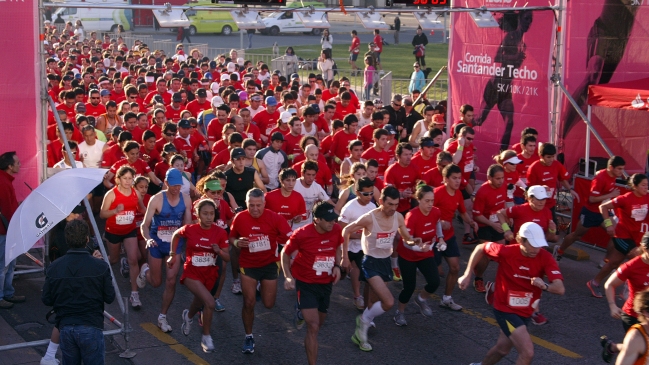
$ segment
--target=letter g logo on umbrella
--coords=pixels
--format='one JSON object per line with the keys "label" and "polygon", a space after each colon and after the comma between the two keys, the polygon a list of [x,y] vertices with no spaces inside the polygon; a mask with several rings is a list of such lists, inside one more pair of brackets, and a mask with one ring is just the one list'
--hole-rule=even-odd
{"label": "letter g logo on umbrella", "polygon": [[48,223],[48,219],[46,218],[44,213],[42,213],[36,218],[35,222],[35,226],[40,229],[45,227]]}

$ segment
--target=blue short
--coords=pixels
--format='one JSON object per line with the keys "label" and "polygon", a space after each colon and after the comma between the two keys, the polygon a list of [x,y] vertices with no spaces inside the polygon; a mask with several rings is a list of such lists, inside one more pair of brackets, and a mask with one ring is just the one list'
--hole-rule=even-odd
{"label": "blue short", "polygon": [[636,243],[631,239],[625,239],[614,237],[612,239],[614,244],[614,248],[621,253],[625,255],[629,254],[636,246]]}
{"label": "blue short", "polygon": [[382,258],[377,258],[367,255],[363,257],[361,268],[361,275],[360,280],[364,281],[375,276],[379,276],[384,282],[389,282],[393,280],[393,276],[391,262],[390,257]]}
{"label": "blue short", "polygon": [[349,58],[350,60],[355,62],[358,58],[358,54],[350,53],[350,57]]}
{"label": "blue short", "polygon": [[[165,242],[156,241],[158,246],[148,248],[149,254],[153,257],[158,259],[162,259],[167,256],[169,256],[170,248],[171,243]],[[180,254],[183,252],[183,248],[184,240],[181,240],[178,245],[176,249],[176,254]]]}
{"label": "blue short", "polygon": [[455,235],[452,238],[446,241],[447,246],[446,250],[442,251],[438,251],[436,246],[434,249],[434,258],[437,266],[441,265],[442,261],[442,257],[460,257],[460,252]]}
{"label": "blue short", "polygon": [[581,225],[586,228],[598,227],[603,223],[604,219],[600,213],[593,212],[589,210],[585,207],[582,207],[579,218]]}

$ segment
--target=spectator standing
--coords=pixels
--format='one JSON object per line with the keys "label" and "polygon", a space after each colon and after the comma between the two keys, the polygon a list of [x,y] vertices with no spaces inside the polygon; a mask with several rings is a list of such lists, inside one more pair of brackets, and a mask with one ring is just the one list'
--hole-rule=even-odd
{"label": "spectator standing", "polygon": [[380,30],[375,28],[374,32],[374,36],[373,41],[374,45],[373,54],[376,62],[375,67],[379,69],[380,70],[380,74],[383,74],[383,69],[382,69],[380,57],[382,52],[383,46],[383,39],[381,35],[380,34]]}
{"label": "spectator standing", "polygon": [[251,49],[252,47],[252,39],[256,31],[255,29],[248,29],[247,32],[248,39],[249,43],[248,45],[248,49]]}
{"label": "spectator standing", "polygon": [[334,62],[329,55],[329,53],[323,49],[321,56],[318,61],[317,67],[322,73],[325,82],[328,88],[334,77],[334,69],[333,71]]}
{"label": "spectator standing", "polygon": [[350,55],[349,62],[352,68],[352,76],[354,76],[358,70],[358,66],[356,65],[356,61],[360,52],[360,38],[359,38],[356,30],[352,30],[351,34],[352,42],[349,48]]}
{"label": "spectator standing", "polygon": [[[92,257],[86,247],[89,240],[89,229],[86,222],[79,220],[71,220],[65,228],[65,238],[69,248],[66,255],[52,263],[48,269],[42,295],[42,302],[48,306],[53,306],[57,316],[56,326],[60,329],[61,347],[64,364],[80,364],[82,360],[86,364],[101,365],[105,363],[105,348],[103,331],[103,321],[104,303],[112,303],[115,298],[115,292],[112,284],[110,271],[107,263],[100,259]],[[81,291],[85,295],[78,295]]]}
{"label": "spectator standing", "polygon": [[420,67],[420,65],[417,61],[413,65],[414,70],[412,71],[409,87],[409,93],[413,93],[414,90],[422,90],[425,88],[426,84],[425,76],[423,72]]}
{"label": "spectator standing", "polygon": [[329,29],[324,29],[323,34],[321,39],[322,51],[327,53],[328,54],[328,58],[332,59],[333,58],[332,54],[333,36],[330,34]]}
{"label": "spectator standing", "polygon": [[394,36],[394,44],[397,45],[399,44],[399,35],[401,26],[401,22],[399,17],[400,13],[398,13],[394,20],[394,31],[395,29]]}
{"label": "spectator standing", "polygon": [[425,47],[428,43],[428,40],[421,27],[417,27],[417,34],[413,37],[412,44],[414,48],[415,48],[413,52],[415,56],[415,61],[419,63],[422,67],[426,67],[425,58]]}
{"label": "spectator standing", "polygon": [[16,152],[11,151],[0,155],[0,309],[11,309],[15,303],[25,302],[25,296],[14,295],[15,290],[12,284],[13,280],[16,263],[15,259],[6,265],[5,262],[5,250],[8,227],[8,223],[19,206],[13,184],[16,174],[20,171],[21,164]]}

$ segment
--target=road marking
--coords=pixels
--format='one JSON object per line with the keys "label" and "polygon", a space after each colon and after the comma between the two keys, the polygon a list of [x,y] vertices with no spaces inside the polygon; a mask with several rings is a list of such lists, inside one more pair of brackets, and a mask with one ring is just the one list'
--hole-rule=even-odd
{"label": "road marking", "polygon": [[141,323],[140,326],[156,338],[162,342],[168,345],[171,349],[187,358],[191,363],[198,365],[209,365],[209,363],[204,360],[189,349],[183,345],[178,343],[174,338],[167,334],[162,332],[155,324],[151,323]]}
{"label": "road marking", "polygon": [[[582,356],[576,353],[562,347],[551,342],[530,334],[533,343],[566,357],[575,359],[582,358]],[[461,312],[482,320],[494,326],[499,327],[498,323],[494,318],[486,316],[480,313],[464,307]],[[442,299],[438,295],[433,295],[430,297],[436,300]]]}

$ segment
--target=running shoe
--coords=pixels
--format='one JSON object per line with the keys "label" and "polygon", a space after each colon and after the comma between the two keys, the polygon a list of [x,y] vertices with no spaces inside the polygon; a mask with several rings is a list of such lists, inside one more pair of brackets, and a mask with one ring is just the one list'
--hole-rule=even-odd
{"label": "running shoe", "polygon": [[564,253],[564,251],[560,250],[560,244],[559,246],[558,244],[553,247],[553,251],[552,255],[555,260],[557,262],[561,260]]}
{"label": "running shoe", "polygon": [[393,281],[402,281],[401,273],[400,272],[399,268],[392,268],[393,277]]}
{"label": "running shoe", "polygon": [[159,316],[158,319],[158,326],[163,332],[167,333],[172,331],[172,327],[168,324],[167,320],[166,315],[164,316]]}
{"label": "running shoe", "polygon": [[149,267],[148,263],[144,263],[141,268],[138,276],[136,280],[137,286],[141,289],[145,287],[147,283],[146,276],[146,271],[147,271]]}
{"label": "running shoe", "polygon": [[215,309],[213,309],[217,312],[221,312],[225,311],[225,306],[220,302],[219,298],[215,298]]}
{"label": "running shoe", "polygon": [[395,316],[393,317],[394,321],[397,326],[407,326],[407,321],[406,321],[404,313],[403,313],[398,310],[395,312]]}
{"label": "running shoe", "polygon": [[235,280],[232,284],[231,291],[233,294],[242,294],[241,283],[239,280]]}
{"label": "running shoe", "polygon": [[446,308],[455,311],[461,311],[463,307],[455,303],[454,302],[452,298],[447,299],[449,300],[443,300],[445,299],[440,300],[440,307]]}
{"label": "running shoe", "polygon": [[493,305],[494,294],[495,290],[495,283],[490,281],[487,281],[485,285],[485,300],[488,305],[491,306]]}
{"label": "running shoe", "polygon": [[541,313],[540,312],[536,312],[531,316],[531,320],[532,324],[537,325],[543,325],[547,323],[548,321],[546,317]]}
{"label": "running shoe", "polygon": [[426,316],[427,317],[432,317],[433,315],[432,310],[428,304],[424,298],[424,300],[420,299],[419,295],[415,295],[415,302],[419,308],[422,315]]}
{"label": "running shoe", "polygon": [[213,339],[209,336],[203,336],[201,340],[201,346],[204,352],[207,353],[211,353],[213,352],[215,348],[214,349]]}
{"label": "running shoe", "polygon": [[354,297],[353,301],[354,303],[354,304],[358,310],[364,310],[365,305],[363,296],[358,296],[360,297]]}
{"label": "running shoe", "polygon": [[595,284],[593,281],[593,280],[590,281],[586,283],[587,286],[591,292],[592,296],[597,298],[601,298],[603,297],[600,286]]}
{"label": "running shoe", "polygon": [[47,358],[43,357],[40,361],[40,365],[59,365],[60,363],[60,361],[58,359],[54,358]]}
{"label": "running shoe", "polygon": [[466,245],[478,244],[479,242],[479,240],[475,237],[474,237],[469,234],[465,234],[463,238],[463,244]]}
{"label": "running shoe", "polygon": [[188,317],[188,314],[189,310],[185,308],[182,313],[182,319],[181,332],[186,336],[188,336],[190,332],[192,322],[194,321]]}
{"label": "running shoe", "polygon": [[130,268],[126,257],[122,257],[120,261],[120,274],[125,278],[129,278]]}
{"label": "running shoe", "polygon": [[601,354],[602,358],[606,363],[610,363],[614,354],[615,353],[611,352],[610,348],[613,343],[607,336],[604,335],[600,337],[600,343],[602,347],[602,351]]}
{"label": "running shoe", "polygon": [[244,340],[244,344],[242,348],[242,353],[246,354],[250,354],[254,353],[255,349],[255,345],[254,338],[251,336],[246,336]]}
{"label": "running shoe", "polygon": [[476,278],[474,281],[473,285],[476,292],[481,293],[485,293],[486,291],[484,284],[484,282],[482,278]]}
{"label": "running shoe", "polygon": [[139,293],[137,292],[132,292],[130,297],[129,300],[132,306],[135,310],[139,310],[140,309],[142,304],[139,298]]}
{"label": "running shoe", "polygon": [[362,319],[362,315],[358,315],[356,319],[356,327],[355,334],[354,334],[358,340],[362,343],[366,343],[367,341],[367,333],[370,326],[370,324],[366,324]]}
{"label": "running shoe", "polygon": [[298,307],[297,303],[296,303],[294,309],[295,307],[294,316],[294,324],[296,328],[296,329],[300,330],[304,327],[305,321],[299,308]]}

